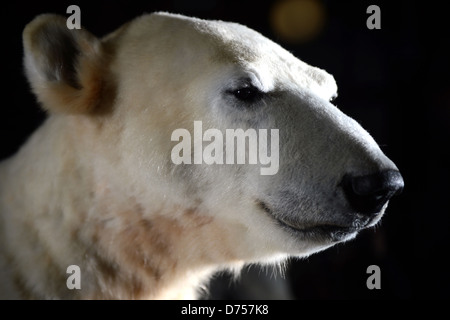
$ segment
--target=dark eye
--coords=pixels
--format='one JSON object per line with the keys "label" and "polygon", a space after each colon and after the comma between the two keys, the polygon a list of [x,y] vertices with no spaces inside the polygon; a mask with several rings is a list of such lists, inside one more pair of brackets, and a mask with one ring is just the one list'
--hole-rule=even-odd
{"label": "dark eye", "polygon": [[253,103],[259,101],[262,97],[263,94],[260,90],[253,86],[247,86],[235,90],[231,90],[230,93],[237,99],[243,102],[249,103]]}

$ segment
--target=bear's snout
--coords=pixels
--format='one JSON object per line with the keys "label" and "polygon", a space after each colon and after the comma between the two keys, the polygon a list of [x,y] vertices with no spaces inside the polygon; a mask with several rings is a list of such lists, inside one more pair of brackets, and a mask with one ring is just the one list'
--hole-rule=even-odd
{"label": "bear's snout", "polygon": [[385,170],[372,174],[360,176],[345,175],[342,181],[342,186],[347,199],[351,207],[357,212],[371,217],[379,214],[383,207],[391,197],[401,192],[404,186],[404,182],[402,176],[398,170]]}

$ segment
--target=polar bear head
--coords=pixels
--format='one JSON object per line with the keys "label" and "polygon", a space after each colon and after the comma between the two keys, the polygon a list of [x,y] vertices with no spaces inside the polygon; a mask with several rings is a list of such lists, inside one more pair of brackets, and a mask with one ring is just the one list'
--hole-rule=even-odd
{"label": "polar bear head", "polygon": [[[29,24],[24,33],[26,72],[33,90],[51,118],[66,122],[80,138],[73,157],[90,169],[93,181],[91,215],[107,210],[109,218],[130,199],[139,207],[140,219],[172,221],[178,231],[170,231],[170,223],[164,225],[168,232],[193,235],[178,239],[180,247],[186,241],[190,254],[212,251],[220,264],[228,260],[251,262],[271,261],[291,255],[304,256],[352,238],[361,230],[377,223],[385,211],[389,199],[403,188],[403,180],[396,166],[383,153],[372,137],[354,120],[342,113],[331,101],[338,94],[335,79],[324,70],[308,65],[260,34],[242,25],[219,21],[208,21],[165,13],[140,16],[106,37],[98,39],[84,30],[67,30],[64,18],[52,15],[42,15]],[[227,129],[256,133],[245,138],[245,162],[226,162],[227,152],[237,151],[238,141],[227,150],[225,143]],[[105,188],[115,195],[108,200],[119,204],[101,205]],[[174,149],[183,161],[173,161]],[[261,169],[274,168],[269,174],[261,174]],[[274,161],[263,163],[263,155]],[[201,223],[192,225],[194,215]],[[215,232],[203,232],[208,227]]]}

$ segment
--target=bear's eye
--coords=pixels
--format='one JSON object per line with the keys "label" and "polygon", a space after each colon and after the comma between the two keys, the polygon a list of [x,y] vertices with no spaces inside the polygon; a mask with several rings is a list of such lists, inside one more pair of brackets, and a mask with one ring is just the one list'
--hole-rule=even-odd
{"label": "bear's eye", "polygon": [[260,90],[253,86],[246,86],[233,90],[229,91],[235,98],[243,102],[248,103],[253,103],[258,101],[262,98],[263,94]]}

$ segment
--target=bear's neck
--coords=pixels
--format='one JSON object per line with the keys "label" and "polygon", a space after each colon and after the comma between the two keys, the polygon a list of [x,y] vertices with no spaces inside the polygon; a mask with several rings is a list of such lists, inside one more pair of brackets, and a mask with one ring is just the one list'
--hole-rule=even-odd
{"label": "bear's neck", "polygon": [[[8,265],[13,278],[13,285],[22,296],[40,298],[130,299],[141,298],[194,298],[198,286],[219,267],[238,267],[243,263],[234,255],[233,246],[226,243],[226,230],[214,218],[204,214],[196,207],[173,203],[151,205],[134,195],[127,194],[108,173],[108,164],[102,162],[100,153],[95,159],[95,149],[85,137],[93,134],[92,127],[71,123],[66,119],[53,116],[36,132],[13,159],[1,164],[0,171],[2,178],[0,185],[1,230],[4,256],[3,261]],[[71,274],[66,270],[72,264],[80,267],[80,290],[67,288],[66,281]],[[61,133],[55,137],[54,132]]]}

